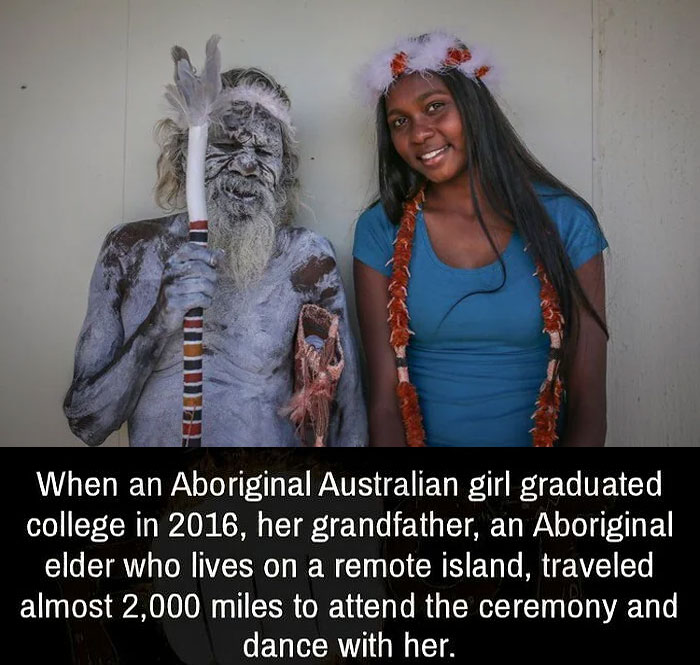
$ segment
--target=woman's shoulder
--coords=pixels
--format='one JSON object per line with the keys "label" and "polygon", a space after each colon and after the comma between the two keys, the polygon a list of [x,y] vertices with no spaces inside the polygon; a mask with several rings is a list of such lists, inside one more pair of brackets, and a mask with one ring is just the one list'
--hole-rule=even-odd
{"label": "woman's shoulder", "polygon": [[548,209],[560,214],[577,214],[595,219],[595,216],[591,207],[584,201],[564,190],[547,184],[537,182],[533,184],[533,189],[544,206]]}
{"label": "woman's shoulder", "polygon": [[533,187],[539,199],[558,231],[562,241],[575,269],[597,254],[603,251],[608,245],[597,218],[593,210],[587,203],[563,190],[547,185],[534,182]]}
{"label": "woman's shoulder", "polygon": [[377,202],[360,214],[356,224],[354,237],[353,256],[370,267],[386,275],[390,275],[391,271],[386,264],[393,254],[393,242],[396,234],[397,228],[388,217],[381,202]]}
{"label": "woman's shoulder", "polygon": [[573,223],[577,223],[594,227],[599,227],[597,218],[593,210],[584,200],[580,199],[561,189],[552,186],[534,182],[533,187],[540,201],[561,232]]}
{"label": "woman's shoulder", "polygon": [[388,230],[395,229],[395,225],[390,220],[381,202],[382,201],[376,201],[362,212],[359,216],[357,222],[358,225],[370,225]]}

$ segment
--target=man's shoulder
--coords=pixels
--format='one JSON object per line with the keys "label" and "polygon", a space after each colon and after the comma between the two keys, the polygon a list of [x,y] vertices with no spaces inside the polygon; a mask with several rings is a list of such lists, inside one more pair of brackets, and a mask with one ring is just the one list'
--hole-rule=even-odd
{"label": "man's shoulder", "polygon": [[294,289],[303,291],[313,288],[320,283],[325,276],[331,274],[336,266],[335,252],[329,240],[315,231],[302,227],[288,227],[287,232],[287,246],[286,250],[293,258],[293,266],[291,279]]}
{"label": "man's shoulder", "polygon": [[187,224],[185,216],[181,214],[176,214],[168,216],[125,223],[117,225],[109,231],[103,244],[103,252],[108,251],[124,256],[129,255],[136,246],[158,243],[170,239],[174,241],[179,238],[184,238],[187,230]]}
{"label": "man's shoulder", "polygon": [[297,226],[291,226],[286,228],[287,244],[287,251],[294,251],[299,257],[326,255],[335,258],[335,252],[331,243],[326,237],[317,232],[305,227]]}

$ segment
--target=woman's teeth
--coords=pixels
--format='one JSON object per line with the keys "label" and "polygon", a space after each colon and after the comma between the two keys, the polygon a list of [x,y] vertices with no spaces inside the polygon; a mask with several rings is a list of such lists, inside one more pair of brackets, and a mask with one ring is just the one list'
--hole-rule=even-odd
{"label": "woman's teeth", "polygon": [[443,153],[447,150],[449,146],[443,146],[443,147],[424,154],[418,158],[422,161],[427,161],[431,160],[439,155]]}

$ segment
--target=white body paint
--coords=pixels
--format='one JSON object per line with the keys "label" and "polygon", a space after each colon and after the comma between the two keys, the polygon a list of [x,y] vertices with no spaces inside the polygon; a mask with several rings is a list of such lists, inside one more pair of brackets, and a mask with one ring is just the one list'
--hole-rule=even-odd
{"label": "white body paint", "polygon": [[[345,295],[329,242],[307,229],[284,227],[278,233],[277,249],[260,281],[245,290],[236,292],[221,274],[212,305],[205,311],[203,441],[205,446],[299,446],[291,421],[277,413],[293,394],[293,355],[297,318],[302,304],[317,303],[340,316],[340,336],[345,355],[345,366],[331,411],[328,446],[362,446],[367,444],[365,409],[361,391],[358,358],[348,325]],[[75,376],[63,406],[73,433],[91,445],[98,445],[114,430],[128,420],[131,446],[181,446],[182,330],[164,336],[151,328],[148,319],[156,303],[165,263],[186,240],[188,223],[185,214],[167,218],[131,223],[116,228],[107,237],[93,274],[87,315],[77,344]],[[299,284],[300,270],[322,263],[325,267],[311,283]]]}

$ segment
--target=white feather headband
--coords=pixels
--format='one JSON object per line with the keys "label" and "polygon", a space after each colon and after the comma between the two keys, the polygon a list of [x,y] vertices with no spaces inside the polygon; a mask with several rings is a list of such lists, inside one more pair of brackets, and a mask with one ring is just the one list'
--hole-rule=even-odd
{"label": "white feather headband", "polygon": [[[291,118],[288,102],[282,97],[269,88],[261,84],[242,83],[233,87],[224,88],[218,93],[209,110],[209,115],[212,122],[218,122],[229,110],[231,105],[236,102],[245,102],[252,105],[260,105],[281,123],[284,125],[289,135],[293,137],[295,131]],[[166,99],[170,104],[176,124],[183,130],[187,129],[190,123],[189,115],[186,110],[187,106],[181,99],[181,94],[175,86],[169,84],[166,88]]]}
{"label": "white feather headband", "polygon": [[473,80],[481,80],[492,75],[492,66],[488,64],[486,55],[479,48],[467,48],[459,38],[439,31],[416,37],[405,38],[396,43],[394,47],[378,54],[367,64],[362,73],[362,81],[369,100],[375,102],[387,92],[392,83],[402,75],[417,72],[434,72],[441,73],[458,68],[464,75]]}
{"label": "white feather headband", "polygon": [[231,88],[226,88],[221,92],[222,104],[231,104],[235,102],[244,102],[254,105],[260,105],[285,126],[290,135],[294,136],[294,129],[290,115],[288,102],[269,88],[263,85],[251,84],[241,84]]}

